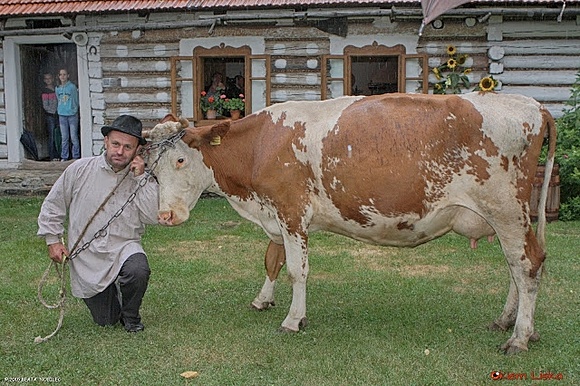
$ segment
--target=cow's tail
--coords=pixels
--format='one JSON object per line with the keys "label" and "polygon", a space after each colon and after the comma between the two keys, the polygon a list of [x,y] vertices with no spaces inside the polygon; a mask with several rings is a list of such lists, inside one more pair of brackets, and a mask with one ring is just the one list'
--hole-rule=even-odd
{"label": "cow's tail", "polygon": [[552,172],[555,160],[556,141],[557,133],[555,122],[551,114],[546,110],[542,108],[544,123],[547,127],[548,132],[547,134],[549,143],[548,152],[546,158],[544,181],[543,182],[540,194],[538,208],[538,223],[536,232],[536,236],[539,244],[543,251],[546,252],[546,242],[545,238],[546,220],[546,207],[548,191]]}

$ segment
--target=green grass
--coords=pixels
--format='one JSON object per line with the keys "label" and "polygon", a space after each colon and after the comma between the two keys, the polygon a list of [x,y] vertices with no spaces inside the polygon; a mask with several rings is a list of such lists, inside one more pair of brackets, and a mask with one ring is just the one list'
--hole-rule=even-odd
{"label": "green grass", "polygon": [[[145,332],[127,335],[120,327],[97,327],[81,300],[69,297],[64,324],[59,333],[47,343],[33,344],[34,336],[50,334],[56,326],[59,312],[45,309],[36,298],[37,283],[49,262],[44,242],[36,237],[36,219],[42,200],[38,198],[0,198],[0,206],[0,342],[0,382],[19,377],[37,377],[36,384],[41,377],[54,377],[65,385],[490,385],[490,373],[497,370],[515,376],[526,375],[527,381],[504,384],[580,385],[580,263],[580,222],[556,222],[548,225],[549,258],[536,309],[536,326],[542,338],[525,353],[507,357],[496,350],[511,334],[488,331],[485,326],[500,314],[508,289],[508,270],[498,244],[482,240],[478,249],[472,252],[467,239],[452,234],[411,250],[371,246],[324,232],[310,237],[310,275],[308,285],[308,328],[296,334],[282,334],[277,331],[289,308],[292,291],[284,269],[277,287],[275,308],[259,313],[248,308],[264,281],[263,257],[268,239],[258,227],[240,218],[223,199],[202,199],[186,224],[175,228],[149,227],[143,242],[153,271],[142,309]],[[532,381],[540,372],[562,374],[562,381]],[[179,374],[187,370],[199,371],[199,377],[186,381]],[[47,293],[56,296],[56,283],[50,283]]]}

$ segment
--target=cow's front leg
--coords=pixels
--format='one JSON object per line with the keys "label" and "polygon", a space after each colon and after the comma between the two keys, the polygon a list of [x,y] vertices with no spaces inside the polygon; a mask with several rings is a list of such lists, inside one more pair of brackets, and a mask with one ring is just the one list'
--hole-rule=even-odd
{"label": "cow's front leg", "polygon": [[284,245],[279,245],[270,240],[265,257],[265,266],[267,274],[264,284],[260,292],[252,302],[250,306],[258,310],[264,310],[275,305],[274,296],[275,284],[281,269],[284,266],[286,258],[285,254]]}
{"label": "cow's front leg", "polygon": [[295,332],[299,331],[301,327],[305,327],[307,323],[306,314],[306,285],[309,268],[308,259],[308,255],[307,236],[303,235],[291,235],[284,239],[287,262],[287,269],[292,285],[292,301],[289,312],[281,326],[281,331]]}

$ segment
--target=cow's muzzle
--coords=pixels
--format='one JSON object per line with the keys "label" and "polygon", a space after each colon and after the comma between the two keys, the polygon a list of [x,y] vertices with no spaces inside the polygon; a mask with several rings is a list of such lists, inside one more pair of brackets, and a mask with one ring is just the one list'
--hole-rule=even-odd
{"label": "cow's muzzle", "polygon": [[170,211],[160,211],[158,214],[158,220],[159,224],[170,226],[175,225],[175,221],[174,223],[175,218],[174,214],[172,210],[168,210]]}

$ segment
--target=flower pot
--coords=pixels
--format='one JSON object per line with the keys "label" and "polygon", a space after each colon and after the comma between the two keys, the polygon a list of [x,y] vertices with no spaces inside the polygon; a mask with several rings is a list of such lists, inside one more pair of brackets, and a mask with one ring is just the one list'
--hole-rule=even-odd
{"label": "flower pot", "polygon": [[241,111],[239,110],[232,110],[231,109],[230,114],[232,120],[236,120],[240,118],[241,114]]}
{"label": "flower pot", "polygon": [[217,113],[217,111],[212,109],[206,111],[206,119],[216,119]]}

